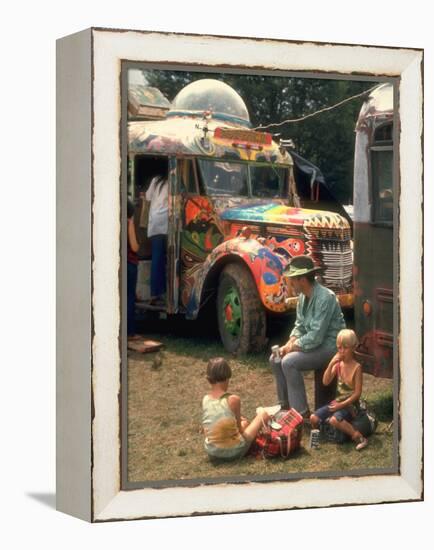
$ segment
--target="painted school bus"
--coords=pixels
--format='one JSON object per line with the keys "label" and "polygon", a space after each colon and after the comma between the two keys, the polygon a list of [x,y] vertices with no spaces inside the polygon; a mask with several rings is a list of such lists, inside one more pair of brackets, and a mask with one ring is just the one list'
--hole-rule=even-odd
{"label": "painted school bus", "polygon": [[143,193],[156,171],[154,167],[164,159],[167,163],[169,186],[169,223],[167,269],[167,301],[164,311],[169,314],[181,313],[188,319],[196,319],[202,306],[212,299],[216,305],[219,329],[224,346],[229,351],[246,352],[262,348],[265,342],[267,316],[287,314],[295,308],[297,298],[282,278],[282,271],[292,256],[309,254],[317,265],[323,267],[322,282],[336,292],[342,305],[352,306],[352,265],[351,230],[348,221],[338,213],[300,208],[291,154],[273,140],[271,134],[255,131],[251,127],[248,112],[243,100],[232,88],[220,81],[205,79],[189,84],[175,98],[165,119],[157,121],[130,121],[128,125],[129,191],[134,198]]}
{"label": "painted school bus", "polygon": [[357,351],[358,358],[363,364],[364,370],[376,376],[393,377],[393,327],[394,317],[393,284],[393,116],[393,84],[383,84],[373,91],[362,107],[356,126],[354,177],[354,308],[355,327],[361,343]]}

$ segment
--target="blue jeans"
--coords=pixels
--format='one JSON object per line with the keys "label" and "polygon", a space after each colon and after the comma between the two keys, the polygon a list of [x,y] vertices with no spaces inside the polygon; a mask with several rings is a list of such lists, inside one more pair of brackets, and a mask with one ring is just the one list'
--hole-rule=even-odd
{"label": "blue jeans", "polygon": [[163,295],[166,291],[166,268],[167,246],[167,235],[156,235],[151,237],[152,260],[151,263],[151,296],[155,297]]}
{"label": "blue jeans", "polygon": [[270,358],[270,363],[275,379],[278,399],[283,408],[287,408],[292,407],[302,414],[306,413],[309,409],[306,395],[303,372],[306,371],[322,369],[326,367],[335,353],[335,351],[321,346],[311,351],[303,352],[291,352],[287,354],[278,362],[274,362],[272,355]]}
{"label": "blue jeans", "polygon": [[329,407],[330,403],[316,410],[314,413],[320,420],[322,422],[324,422],[333,416],[339,421],[344,420],[351,423],[355,416],[355,407],[351,406],[340,409],[334,412],[330,411]]}
{"label": "blue jeans", "polygon": [[136,289],[137,283],[138,265],[128,262],[127,263],[127,331],[128,335],[133,335],[136,333],[135,312]]}

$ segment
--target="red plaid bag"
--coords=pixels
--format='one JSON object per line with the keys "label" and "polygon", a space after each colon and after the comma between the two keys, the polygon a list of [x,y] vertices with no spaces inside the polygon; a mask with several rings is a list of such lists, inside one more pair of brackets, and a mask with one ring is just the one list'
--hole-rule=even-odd
{"label": "red plaid bag", "polygon": [[280,457],[287,459],[294,451],[300,447],[303,430],[303,418],[294,408],[288,411],[280,411],[272,417],[274,421],[281,425],[281,429],[275,429],[268,424],[263,426],[258,434],[251,448],[251,454],[268,458]]}

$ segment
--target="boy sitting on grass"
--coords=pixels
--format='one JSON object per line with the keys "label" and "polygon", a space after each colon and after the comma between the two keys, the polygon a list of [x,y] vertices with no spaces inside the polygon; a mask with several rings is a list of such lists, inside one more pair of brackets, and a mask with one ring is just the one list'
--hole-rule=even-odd
{"label": "boy sitting on grass", "polygon": [[202,403],[203,412],[202,423],[205,435],[205,449],[210,457],[229,460],[239,458],[245,455],[262,425],[269,420],[269,414],[262,408],[258,408],[258,414],[250,424],[246,418],[241,416],[241,402],[240,397],[227,391],[232,372],[228,362],[223,358],[218,357],[209,360],[207,368],[207,379],[211,386],[211,390],[204,397]]}
{"label": "boy sitting on grass", "polygon": [[360,451],[367,446],[368,440],[358,431],[353,427],[351,423],[357,415],[362,388],[362,366],[354,359],[354,351],[358,343],[357,337],[353,330],[343,329],[337,334],[337,353],[331,360],[323,376],[323,385],[329,385],[337,376],[338,384],[338,395],[337,399],[318,409],[310,416],[311,428],[318,428],[321,422],[327,422],[336,429],[348,435],[356,444],[356,450]]}

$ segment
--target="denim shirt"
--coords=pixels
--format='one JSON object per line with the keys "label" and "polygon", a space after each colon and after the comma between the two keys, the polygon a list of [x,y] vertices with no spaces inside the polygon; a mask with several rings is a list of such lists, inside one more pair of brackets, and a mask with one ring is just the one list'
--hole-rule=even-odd
{"label": "denim shirt", "polygon": [[334,292],[314,281],[313,290],[310,300],[304,295],[300,293],[297,304],[295,326],[291,332],[290,337],[294,336],[298,339],[294,343],[304,351],[308,351],[313,350],[322,345],[331,351],[336,351],[336,339],[338,332],[346,327],[343,315],[337,298]]}

